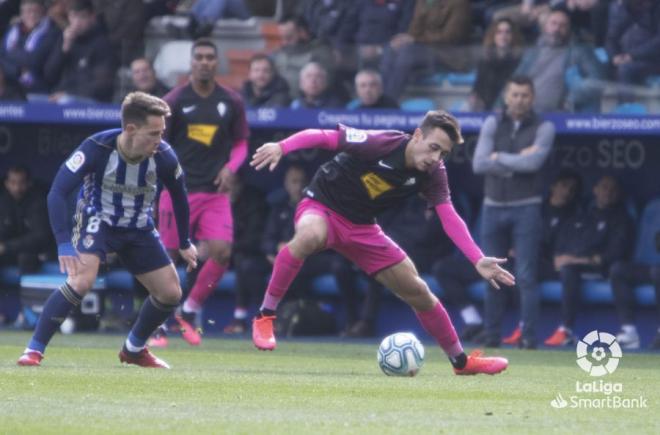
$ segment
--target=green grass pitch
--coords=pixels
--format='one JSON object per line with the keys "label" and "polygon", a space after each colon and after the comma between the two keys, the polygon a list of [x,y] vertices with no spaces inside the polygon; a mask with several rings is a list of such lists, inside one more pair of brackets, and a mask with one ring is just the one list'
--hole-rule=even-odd
{"label": "green grass pitch", "polygon": [[[416,378],[389,378],[381,373],[376,362],[377,343],[282,341],[275,352],[257,352],[249,340],[206,339],[200,348],[192,348],[179,339],[171,339],[169,349],[154,351],[173,366],[170,371],[121,366],[116,355],[123,340],[122,336],[88,335],[55,336],[41,368],[27,368],[14,365],[30,334],[0,331],[0,434],[187,433],[273,433],[296,434],[336,433],[448,433],[519,433],[660,434],[660,355],[624,353],[616,372],[603,378],[591,378],[575,364],[575,351],[522,351],[507,349],[489,351],[509,357],[510,369],[497,376],[455,377],[441,350],[426,338],[427,362]],[[645,397],[648,407],[635,409],[553,408],[549,402],[559,394],[567,400],[576,393],[576,382],[600,381],[620,383],[624,391],[616,394],[625,398]],[[603,393],[579,393],[579,398],[606,398]]]}

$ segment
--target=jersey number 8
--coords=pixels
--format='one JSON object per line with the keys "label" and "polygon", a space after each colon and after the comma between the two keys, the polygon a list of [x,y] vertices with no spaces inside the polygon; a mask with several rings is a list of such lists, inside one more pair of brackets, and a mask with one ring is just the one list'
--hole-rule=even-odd
{"label": "jersey number 8", "polygon": [[101,220],[98,216],[94,216],[89,219],[88,224],[86,228],[86,232],[89,233],[94,233],[98,232],[100,226]]}

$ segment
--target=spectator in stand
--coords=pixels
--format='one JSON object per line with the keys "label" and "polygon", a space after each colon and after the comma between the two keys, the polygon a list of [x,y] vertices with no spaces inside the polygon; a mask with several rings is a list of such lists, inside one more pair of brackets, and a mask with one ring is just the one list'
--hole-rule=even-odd
{"label": "spectator in stand", "polygon": [[127,0],[92,0],[96,12],[99,20],[104,26],[113,49],[114,58],[118,60],[122,66],[126,66],[130,65],[131,61],[142,55],[144,48],[144,29],[146,25],[146,8],[143,1]]}
{"label": "spectator in stand", "polygon": [[600,107],[601,86],[598,82],[604,78],[604,72],[600,63],[595,56],[593,46],[586,44],[576,44],[571,41],[570,18],[564,9],[557,9],[550,12],[543,25],[543,30],[537,41],[536,46],[526,50],[515,74],[532,77],[535,89],[535,104],[534,108],[537,113],[568,110],[578,112],[598,112]]}
{"label": "spectator in stand", "polygon": [[347,18],[349,11],[352,7],[352,0],[325,0],[321,1],[313,0],[303,0],[302,11],[302,17],[306,22],[314,38],[316,38],[335,48],[341,46],[342,32],[342,28]]}
{"label": "spectator in stand", "polygon": [[132,88],[130,92],[137,91],[141,91],[158,97],[162,97],[170,91],[169,88],[156,78],[156,75],[152,64],[143,56],[132,61],[130,65],[131,77],[131,82]]}
{"label": "spectator in stand", "polygon": [[291,102],[291,109],[298,109],[303,108],[307,109],[330,108],[335,108],[344,107],[345,102],[329,88],[328,76],[328,72],[320,63],[314,62],[310,62],[301,69],[299,86],[300,90],[300,96]]}
{"label": "spectator in stand", "polygon": [[[554,141],[555,131],[553,124],[540,118],[533,110],[534,98],[534,85],[529,77],[515,76],[508,81],[505,91],[506,109],[504,113],[487,117],[481,129],[473,160],[474,173],[485,175],[485,192],[482,210],[482,241],[486,255],[494,255],[504,259],[512,248],[516,257],[514,268],[517,284],[520,290],[522,327],[513,334],[519,336],[518,344],[521,348],[532,349],[536,347],[536,328],[538,319],[540,298],[537,286],[537,269],[541,230],[541,213],[543,182],[543,167],[550,153]],[[486,293],[485,305],[486,323],[486,345],[496,347],[501,343],[501,328],[505,305],[504,293],[490,285]]]}
{"label": "spectator in stand", "polygon": [[58,28],[62,31],[68,26],[68,11],[70,8],[73,0],[52,0],[49,4],[47,13],[50,19],[56,24]]}
{"label": "spectator in stand", "polygon": [[489,27],[484,38],[482,57],[478,64],[476,80],[471,93],[469,106],[471,111],[491,111],[507,81],[512,75],[519,63],[521,54],[523,39],[515,24],[509,18],[500,18],[492,23]]}
{"label": "spectator in stand", "polygon": [[50,97],[51,101],[62,103],[77,101],[89,102],[93,101],[108,102],[112,99],[115,69],[115,60],[112,55],[112,48],[106,34],[97,20],[92,4],[90,0],[74,0],[68,13],[69,24],[58,41],[46,64],[45,75],[55,82],[55,91]]}
{"label": "spectator in stand", "polygon": [[4,35],[7,30],[12,19],[19,12],[20,8],[20,0],[2,0],[0,3],[0,35]]}
{"label": "spectator in stand", "polygon": [[[312,61],[322,64],[326,69],[334,65],[334,57],[331,48],[319,40],[312,39],[307,25],[302,18],[287,17],[281,20],[278,27],[282,42],[282,46],[272,54],[276,69],[282,76],[288,85],[293,98],[299,96],[299,78],[300,70],[307,64]],[[334,71],[330,71],[330,83],[334,78]]]}
{"label": "spectator in stand", "polygon": [[602,47],[605,43],[608,23],[608,12],[610,5],[610,0],[558,0],[552,5],[563,7],[569,14],[574,35],[578,41],[591,43],[598,47]]}
{"label": "spectator in stand", "polygon": [[[584,275],[597,278],[609,276],[611,266],[616,262],[628,260],[632,249],[634,231],[630,217],[622,200],[621,188],[618,181],[612,176],[606,175],[599,179],[593,189],[594,200],[586,212],[566,221],[558,231],[554,260],[555,269],[559,272],[562,288],[562,323],[544,343],[549,346],[563,346],[575,343],[573,331],[580,299],[580,289]],[[620,345],[625,346],[632,343],[624,341]]]}
{"label": "spectator in stand", "polygon": [[490,9],[493,15],[493,20],[497,20],[501,18],[507,18],[513,21],[521,29],[527,34],[533,34],[538,24],[542,23],[545,19],[550,11],[550,5],[554,0],[520,0],[522,1],[506,2],[503,6],[493,5]]}
{"label": "spectator in stand", "polygon": [[395,35],[391,40],[387,49],[384,54],[381,69],[385,82],[385,93],[396,100],[402,95],[409,80],[415,71],[434,71],[441,68],[453,70],[458,69],[464,69],[469,56],[465,56],[465,48],[458,46],[468,42],[471,30],[471,17],[470,2],[463,0],[417,0],[412,20],[407,32]]}
{"label": "spectator in stand", "polygon": [[[657,311],[660,315],[660,264],[656,259],[649,259],[643,262],[638,259],[634,262],[620,261],[613,264],[610,270],[610,278],[619,320],[621,324],[621,330],[617,336],[617,340],[623,347],[631,349],[638,348],[640,344],[640,339],[634,322],[635,296],[634,287],[638,285],[650,284],[654,286]],[[660,254],[660,222],[655,221],[656,230],[654,243],[656,252]],[[660,323],[657,332],[649,348],[655,350],[660,350]]]}
{"label": "spectator in stand", "polygon": [[0,266],[17,265],[21,273],[36,272],[40,264],[39,254],[47,252],[50,247],[51,238],[46,205],[46,194],[33,185],[28,169],[22,166],[11,166],[4,177],[4,191],[0,191]]}
{"label": "spectator in stand", "polygon": [[[629,85],[642,85],[648,75],[660,73],[660,2],[649,0],[625,0],[612,3],[612,7],[609,18],[606,47],[612,63],[616,71],[616,76],[619,83]],[[624,99],[630,97],[623,94]]]}
{"label": "spectator in stand", "polygon": [[556,280],[560,277],[554,265],[554,258],[556,249],[557,237],[563,225],[569,220],[573,219],[582,212],[580,203],[582,188],[582,180],[579,174],[571,170],[562,170],[558,175],[550,187],[550,193],[542,208],[542,222],[543,226],[539,254],[539,281]]}
{"label": "spectator in stand", "polygon": [[45,93],[49,90],[44,73],[44,69],[48,56],[53,49],[60,32],[55,23],[50,20],[46,14],[46,9],[42,0],[21,0],[19,21],[12,25],[4,36],[0,50],[0,68],[4,69],[6,77],[12,81],[20,83],[25,93]]}
{"label": "spectator in stand", "polygon": [[224,18],[237,18],[243,20],[249,19],[251,15],[243,0],[196,0],[193,5],[190,11],[191,12],[189,30],[193,39],[208,36],[212,31],[217,20]]}
{"label": "spectator in stand", "polygon": [[353,109],[398,109],[399,105],[396,101],[383,93],[383,84],[381,75],[378,71],[367,69],[363,69],[356,74],[355,79],[355,88],[357,99],[353,102],[349,103],[348,108]]}
{"label": "spectator in stand", "polygon": [[273,60],[268,56],[264,54],[255,54],[250,61],[248,76],[248,80],[244,82],[241,93],[247,107],[288,107],[291,101],[289,93],[289,87],[285,80],[278,74]]}
{"label": "spectator in stand", "polygon": [[402,34],[407,31],[411,20],[414,8],[414,2],[407,0],[357,0],[349,9],[341,29],[341,39],[344,44],[356,44],[358,53],[358,64],[360,68],[377,68],[385,47],[395,35]]}
{"label": "spectator in stand", "polygon": [[257,189],[245,183],[240,173],[231,191],[232,212],[235,224],[234,229],[234,242],[232,256],[232,262],[236,277],[235,293],[236,301],[232,321],[224,327],[224,332],[230,334],[242,334],[249,330],[248,315],[251,299],[260,301],[264,294],[256,294],[263,288],[271,269],[271,265],[267,260],[261,249],[261,244],[268,212],[268,207],[263,194]]}
{"label": "spectator in stand", "polygon": [[7,79],[4,72],[2,68],[0,68],[0,101],[24,101],[25,97],[20,86],[16,83],[12,81]]}

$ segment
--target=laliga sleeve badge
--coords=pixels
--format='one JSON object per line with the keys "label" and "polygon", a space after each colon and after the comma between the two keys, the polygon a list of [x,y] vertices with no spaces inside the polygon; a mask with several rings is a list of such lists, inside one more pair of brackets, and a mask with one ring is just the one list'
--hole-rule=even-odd
{"label": "laliga sleeve badge", "polygon": [[65,163],[67,167],[71,172],[76,173],[83,165],[85,161],[85,154],[81,151],[77,151],[72,154],[70,158]]}
{"label": "laliga sleeve badge", "polygon": [[346,141],[350,143],[362,143],[366,141],[368,137],[367,131],[353,128],[347,128],[345,131]]}

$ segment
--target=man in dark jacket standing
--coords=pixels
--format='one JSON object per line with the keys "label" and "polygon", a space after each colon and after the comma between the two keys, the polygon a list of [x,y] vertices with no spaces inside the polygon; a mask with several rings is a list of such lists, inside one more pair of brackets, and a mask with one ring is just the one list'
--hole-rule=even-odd
{"label": "man in dark jacket standing", "polygon": [[[485,175],[485,193],[482,222],[482,239],[486,255],[505,258],[512,247],[515,253],[515,274],[520,291],[521,305],[521,327],[506,342],[517,342],[521,348],[536,348],[536,326],[539,308],[539,296],[537,286],[537,274],[538,252],[542,227],[541,211],[543,185],[542,168],[550,152],[554,140],[555,130],[552,124],[539,118],[532,109],[534,101],[534,85],[530,78],[523,76],[515,76],[508,81],[505,93],[506,112],[501,115],[488,117],[481,130],[473,161],[474,173]],[[504,292],[490,286],[486,293],[485,305],[487,345],[497,347],[501,341],[501,325],[505,306]]]}

